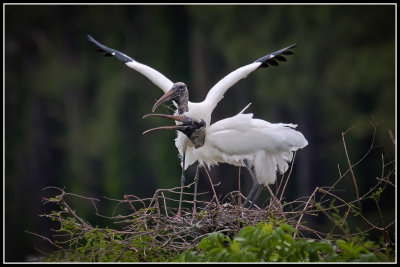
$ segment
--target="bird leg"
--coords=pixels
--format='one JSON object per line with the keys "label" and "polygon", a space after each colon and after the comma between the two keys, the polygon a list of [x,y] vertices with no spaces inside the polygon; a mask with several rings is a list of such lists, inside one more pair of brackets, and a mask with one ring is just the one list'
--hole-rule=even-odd
{"label": "bird leg", "polygon": [[257,191],[257,198],[262,188],[258,182],[257,183],[256,177],[249,164],[247,160],[245,158],[243,161],[253,180],[253,186],[245,201],[242,205],[242,207],[245,207],[249,201],[250,199],[251,204],[249,208],[253,205],[253,201],[256,199],[253,196],[256,191]]}
{"label": "bird leg", "polygon": [[255,202],[258,198],[263,189],[263,188],[262,184],[258,184],[258,187],[256,193],[253,198],[253,202],[252,200],[251,203],[249,207],[250,209],[254,203],[254,200]]}
{"label": "bird leg", "polygon": [[183,159],[182,157],[183,163],[181,177],[181,188],[179,204],[178,210],[177,214],[172,218],[179,221],[181,221],[182,220],[181,215],[181,209],[182,203],[183,191],[185,180],[184,172],[185,170],[185,156],[186,152],[183,153]]}
{"label": "bird leg", "polygon": [[193,216],[196,214],[196,208],[197,192],[197,187],[199,179],[199,172],[198,174],[199,168],[199,164],[197,164],[195,177],[194,178],[194,196],[193,213],[192,212]]}
{"label": "bird leg", "polygon": [[[258,198],[263,188],[262,184],[259,184],[257,181],[256,177],[247,160],[245,158],[243,161],[253,180],[253,186],[248,196],[242,206],[243,208],[250,201],[251,205],[250,203],[249,209],[250,208],[254,205],[254,200],[255,202]],[[266,187],[268,190],[274,202],[276,200],[276,196],[275,196],[270,188],[267,183]],[[256,194],[253,196],[254,192]]]}
{"label": "bird leg", "polygon": [[250,203],[249,209],[250,208],[251,208],[254,203],[254,202],[256,199],[254,194],[256,191],[258,195],[261,190],[259,189],[262,189],[262,186],[256,182],[255,183],[254,181],[253,186],[245,201],[242,205],[242,207],[245,207],[249,201]]}

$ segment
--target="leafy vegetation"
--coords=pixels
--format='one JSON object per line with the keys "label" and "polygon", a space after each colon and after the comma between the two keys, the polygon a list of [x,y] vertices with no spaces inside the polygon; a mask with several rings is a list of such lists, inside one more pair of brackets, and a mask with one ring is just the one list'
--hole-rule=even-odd
{"label": "leafy vegetation", "polygon": [[[388,185],[393,185],[390,180],[391,174],[379,180],[369,193],[351,202],[335,203],[344,200],[330,192],[332,188],[317,188],[307,200],[299,201],[298,207],[304,206],[303,210],[297,208],[287,209],[296,203],[286,203],[279,205],[272,201],[265,209],[256,208],[252,209],[241,208],[237,201],[240,195],[231,194],[229,202],[234,204],[205,203],[194,216],[190,210],[183,209],[182,220],[176,220],[169,216],[174,210],[168,205],[168,194],[178,194],[177,188],[169,190],[157,190],[152,199],[139,199],[134,196],[125,196],[124,200],[117,201],[118,208],[124,204],[134,211],[127,215],[120,215],[107,218],[121,227],[107,228],[95,227],[79,216],[69,203],[68,196],[91,201],[94,207],[97,200],[68,193],[59,188],[47,188],[57,190],[61,193],[54,197],[44,198],[44,203],[56,203],[58,209],[42,216],[60,224],[60,228],[55,230],[54,241],[41,236],[58,249],[44,255],[40,260],[51,262],[167,262],[171,261],[180,262],[381,262],[394,261],[394,244],[391,240],[393,236],[393,222],[385,224],[382,216],[382,226],[375,225],[365,218],[361,209],[361,203],[372,199],[380,212],[379,200]],[[302,217],[306,214],[314,216],[324,215],[333,225],[329,233],[323,233],[315,229],[308,228]],[[354,231],[349,221],[349,214],[372,225],[371,229]],[[381,236],[378,242],[372,241],[368,234],[374,230],[379,232]],[[331,198],[326,208],[323,200],[328,194]],[[143,208],[135,208],[139,202]]]}
{"label": "leafy vegetation", "polygon": [[260,223],[255,226],[248,226],[242,229],[233,239],[221,233],[211,233],[198,244],[197,248],[181,254],[175,261],[188,262],[202,262],[206,261],[215,262],[336,262],[341,261],[346,262],[359,261],[364,262],[389,261],[389,257],[379,252],[377,247],[372,241],[364,242],[357,242],[353,240],[326,240],[320,241],[302,238],[294,239],[293,234],[297,231],[293,227],[285,223],[277,226],[272,223]]}

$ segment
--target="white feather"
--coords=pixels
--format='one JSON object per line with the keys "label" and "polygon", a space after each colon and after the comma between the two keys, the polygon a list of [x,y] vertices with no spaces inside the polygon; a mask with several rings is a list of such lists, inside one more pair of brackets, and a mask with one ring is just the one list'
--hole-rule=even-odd
{"label": "white feather", "polygon": [[162,89],[164,93],[168,92],[172,87],[174,83],[162,74],[156,70],[148,66],[133,60],[133,61],[128,62],[124,63],[129,67],[137,71],[146,77],[150,80],[157,86]]}
{"label": "white feather", "polygon": [[255,62],[239,68],[227,75],[211,88],[206,97],[204,101],[208,103],[206,104],[211,108],[211,112],[216,106],[223,97],[226,91],[230,88],[240,80],[248,76],[252,72],[256,70],[261,64],[260,62]]}
{"label": "white feather", "polygon": [[239,166],[243,166],[243,160],[247,159],[250,165],[254,166],[255,173],[259,183],[264,185],[274,183],[276,179],[276,172],[283,173],[288,170],[288,163],[293,159],[293,151],[305,147],[308,143],[303,134],[293,129],[296,125],[280,123],[275,124],[259,119],[253,119],[253,113],[246,114],[240,113],[235,116],[218,121],[208,127],[206,131],[205,142],[203,146],[197,149],[187,147],[186,155],[187,157],[185,164],[185,168],[198,159],[200,163],[208,166],[223,162]]}

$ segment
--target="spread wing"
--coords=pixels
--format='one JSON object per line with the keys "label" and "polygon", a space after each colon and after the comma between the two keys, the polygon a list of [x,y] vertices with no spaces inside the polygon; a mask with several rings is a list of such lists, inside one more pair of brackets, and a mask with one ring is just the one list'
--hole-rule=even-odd
{"label": "spread wing", "polygon": [[287,60],[284,56],[294,54],[289,50],[296,47],[295,43],[293,45],[287,47],[269,54],[254,61],[254,62],[239,68],[229,74],[222,79],[216,84],[212,87],[206,97],[205,101],[207,101],[212,109],[213,110],[218,103],[223,97],[226,91],[240,80],[248,76],[249,74],[258,69],[268,67],[269,65],[274,66],[279,66],[278,61],[283,62]]}
{"label": "spread wing", "polygon": [[146,77],[165,92],[169,91],[172,87],[174,83],[162,74],[156,70],[148,66],[138,62],[125,54],[121,52],[114,49],[108,47],[100,43],[91,36],[87,35],[89,41],[90,41],[98,47],[100,52],[105,52],[105,56],[113,56],[124,63],[129,67],[135,70],[140,73]]}

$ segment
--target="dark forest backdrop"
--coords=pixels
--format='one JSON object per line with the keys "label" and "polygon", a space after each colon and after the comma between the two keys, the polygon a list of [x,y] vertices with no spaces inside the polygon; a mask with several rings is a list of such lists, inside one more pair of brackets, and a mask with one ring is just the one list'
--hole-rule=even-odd
{"label": "dark forest backdrop", "polygon": [[[24,261],[36,253],[35,248],[45,249],[47,242],[24,232],[28,231],[50,236],[49,227],[57,228],[38,215],[49,211],[50,207],[42,206],[43,187],[58,186],[70,192],[103,200],[103,196],[120,200],[125,193],[150,198],[156,189],[179,186],[180,167],[173,141],[175,134],[168,131],[142,135],[143,131],[166,122],[159,120],[142,119],[162,93],[155,85],[114,58],[103,57],[87,40],[86,34],[90,34],[99,41],[157,69],[173,81],[184,81],[188,86],[192,102],[201,101],[212,86],[228,73],[265,55],[294,43],[299,45],[281,66],[256,71],[230,89],[213,113],[212,122],[233,115],[252,102],[249,111],[259,118],[272,122],[296,123],[310,144],[297,154],[287,196],[288,201],[311,194],[316,186],[332,185],[347,164],[341,134],[351,128],[345,136],[350,159],[355,163],[365,155],[373,139],[374,123],[378,124],[374,148],[354,169],[361,192],[368,190],[382,170],[382,154],[386,163],[395,160],[394,140],[395,132],[395,5],[181,5],[153,6],[135,5],[5,5],[4,9],[5,97],[5,205],[5,256],[8,261]],[[238,188],[238,168],[223,164],[212,168],[211,174],[215,183],[222,181],[217,193],[221,196]],[[394,194],[389,194],[385,202],[385,215],[389,222],[394,219]],[[93,207],[80,206],[79,211],[83,217],[96,223]],[[339,185],[351,197],[355,197],[353,184],[350,176]],[[211,191],[207,177],[202,172],[198,191]],[[242,188],[246,193],[250,189],[251,179],[242,171]],[[104,202],[100,212],[110,215],[114,207]],[[192,182],[194,170],[190,167],[186,183]]]}

